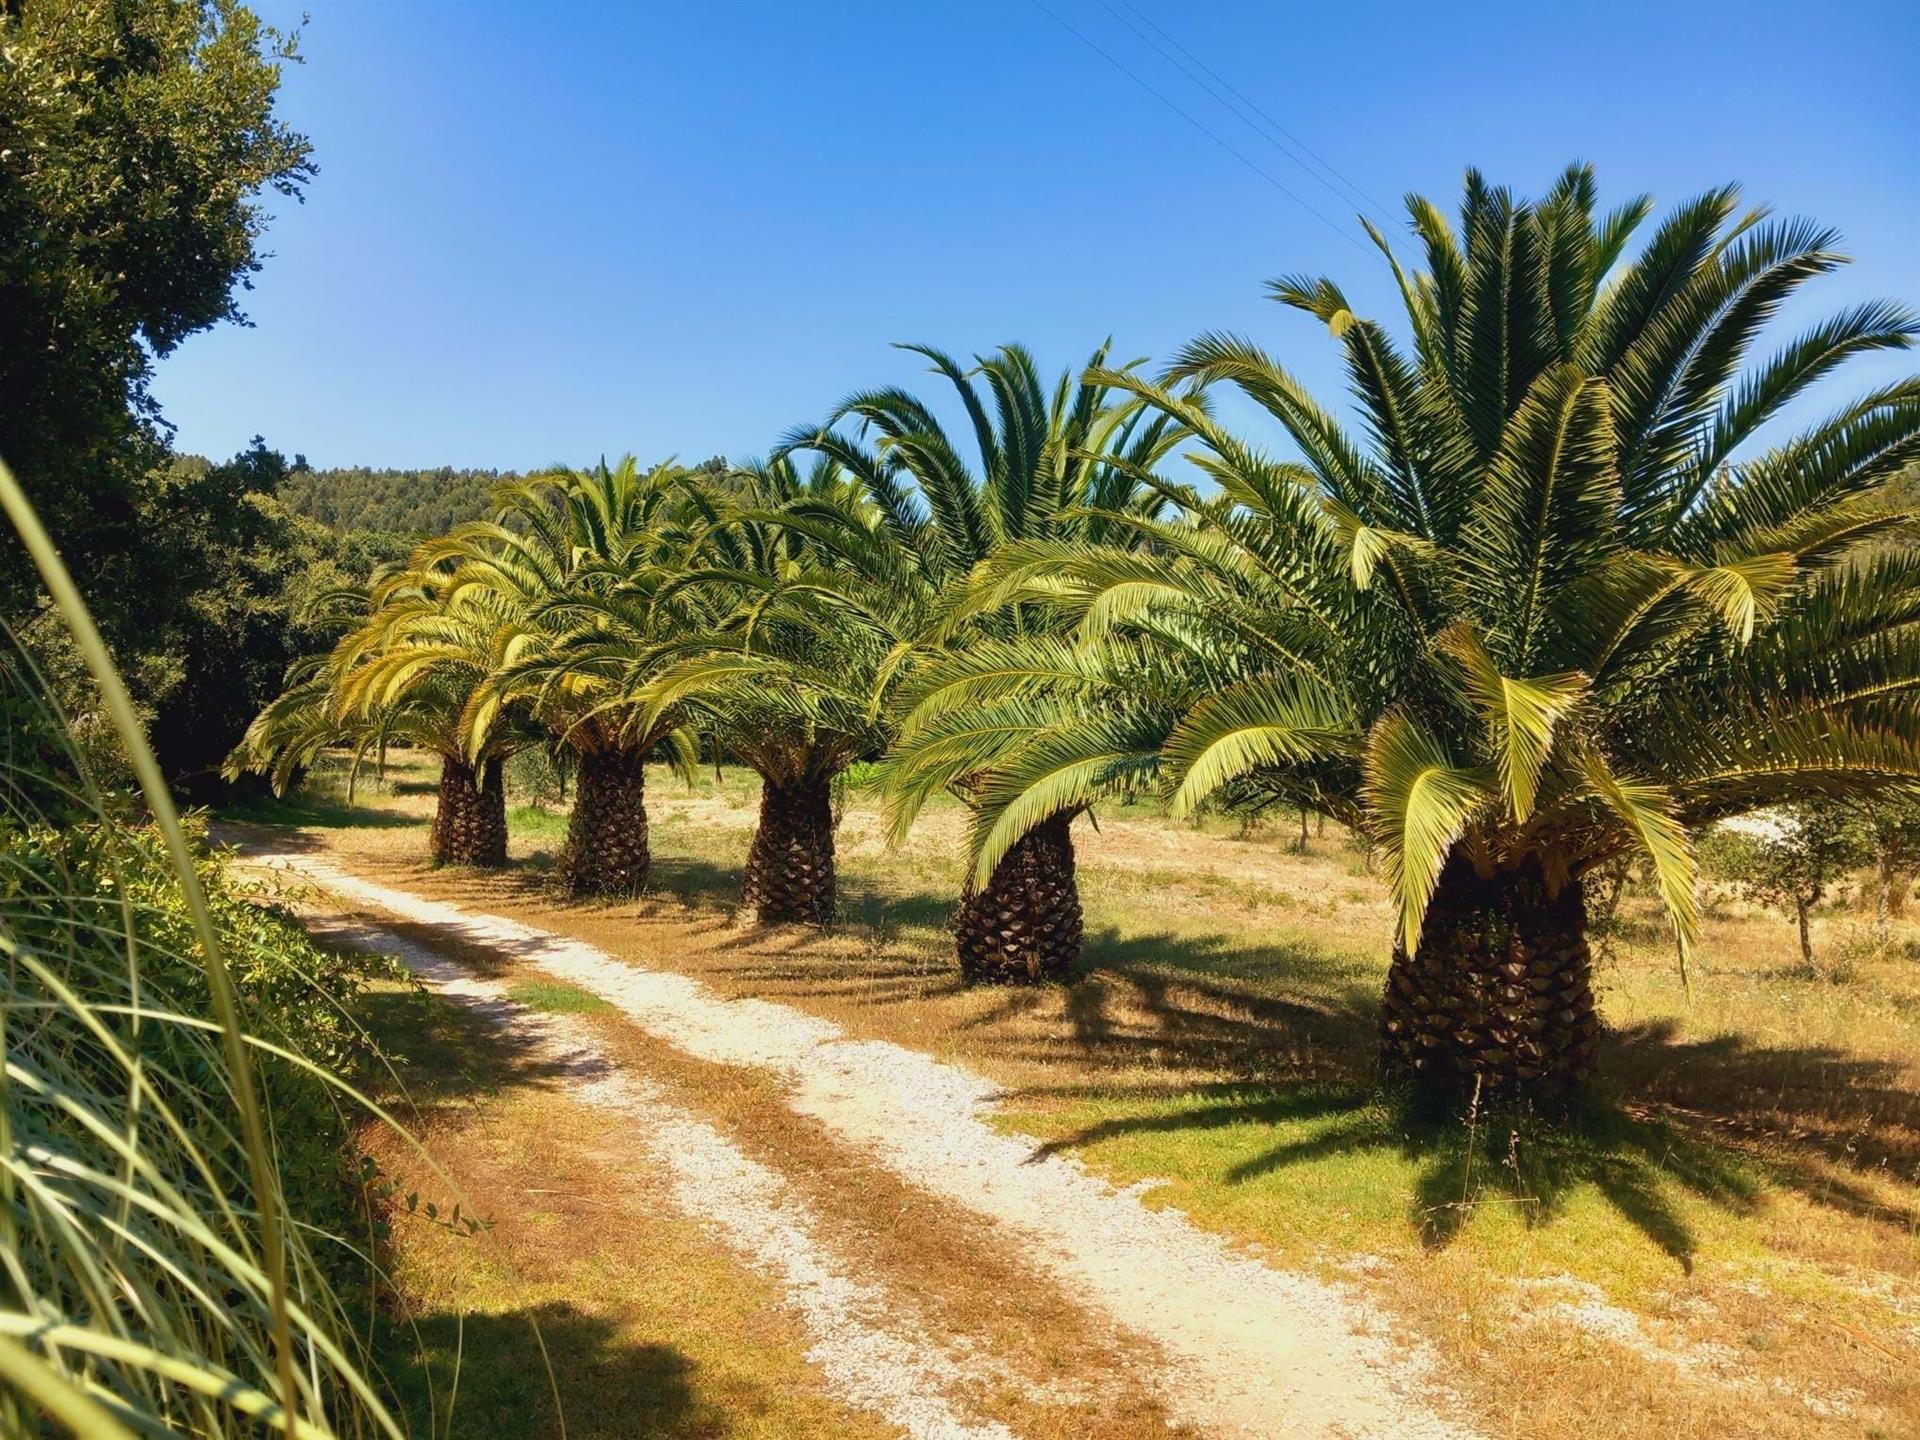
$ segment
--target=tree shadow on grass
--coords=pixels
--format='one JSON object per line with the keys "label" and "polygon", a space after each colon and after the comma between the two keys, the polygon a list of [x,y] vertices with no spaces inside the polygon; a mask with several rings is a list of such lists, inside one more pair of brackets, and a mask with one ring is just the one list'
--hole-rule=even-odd
{"label": "tree shadow on grass", "polygon": [[1691,1270],[1697,1240],[1672,1198],[1674,1185],[1742,1214],[1754,1211],[1763,1191],[1754,1171],[1737,1157],[1666,1123],[1639,1121],[1621,1111],[1596,1108],[1568,1127],[1552,1127],[1523,1116],[1492,1114],[1473,1122],[1415,1122],[1397,1100],[1376,1090],[1336,1085],[1303,1085],[1282,1091],[1246,1086],[1215,1086],[1155,1104],[1143,1113],[1106,1119],[1037,1147],[1034,1158],[1085,1149],[1114,1139],[1151,1134],[1188,1134],[1254,1127],[1278,1130],[1288,1137],[1249,1154],[1235,1147],[1213,1177],[1230,1187],[1245,1186],[1299,1165],[1379,1154],[1394,1156],[1412,1167],[1414,1178],[1407,1211],[1408,1224],[1428,1248],[1443,1248],[1458,1236],[1475,1213],[1489,1206],[1513,1206],[1527,1226],[1550,1225],[1576,1194],[1590,1188],[1601,1193],[1625,1220],[1684,1269]]}
{"label": "tree shadow on grass", "polygon": [[645,900],[659,904],[676,903],[686,908],[707,907],[723,909],[738,906],[741,900],[742,872],[740,867],[681,855],[654,853],[651,863]]}
{"label": "tree shadow on grass", "polygon": [[1250,940],[1246,935],[1174,933],[1124,933],[1110,926],[1088,933],[1084,945],[1083,968],[1137,971],[1143,966],[1220,982],[1257,981],[1266,987],[1278,982],[1292,990],[1317,994],[1356,988],[1376,991],[1385,973],[1379,964],[1304,940],[1275,936]]}
{"label": "tree shadow on grass", "polygon": [[210,808],[217,821],[258,827],[332,829],[398,828],[423,824],[422,818],[364,804],[350,804],[297,791],[282,797],[235,787]]}
{"label": "tree shadow on grass", "polygon": [[[1528,1116],[1484,1115],[1477,1125],[1420,1121],[1376,1079],[1379,964],[1289,941],[1254,945],[1236,936],[1126,935],[1108,931],[1087,939],[1091,969],[1065,993],[1064,1010],[1076,1059],[1097,1072],[1089,1081],[1012,1092],[1012,1099],[1140,1101],[1140,1113],[1102,1122],[1047,1148],[1071,1149],[1124,1135],[1266,1125],[1286,1132],[1267,1151],[1233,1160],[1218,1178],[1235,1186],[1320,1158],[1388,1151],[1415,1167],[1408,1219],[1428,1245],[1446,1245],[1480,1205],[1516,1205],[1528,1224],[1551,1224],[1573,1195],[1592,1189],[1675,1262],[1690,1268],[1696,1240],[1675,1200],[1687,1193],[1736,1213],[1754,1213],[1770,1186],[1907,1233],[1920,1229],[1920,1209],[1879,1189],[1873,1179],[1920,1182],[1920,1104],[1898,1063],[1828,1048],[1769,1045],[1737,1034],[1685,1041],[1671,1022],[1644,1023],[1608,1033],[1600,1089],[1573,1123],[1553,1125]],[[1059,1054],[1060,1038],[1016,1034],[988,1045],[991,1053],[1040,1061]],[[1012,995],[978,1020],[983,1031],[1035,1004],[1026,995]],[[1234,1077],[1228,1084],[1191,1082],[1195,1072]]]}
{"label": "tree shadow on grass", "polygon": [[[736,868],[699,859],[655,852],[650,863],[648,883],[640,894],[626,897],[566,899],[568,906],[584,914],[630,915],[643,920],[666,918],[685,923],[689,911],[705,911],[720,924],[740,900],[741,872]],[[544,848],[510,860],[506,866],[497,870],[465,872],[476,878],[484,878],[486,891],[538,904],[564,898],[554,890],[556,853]]]}
{"label": "tree shadow on grass", "polygon": [[[558,1064],[532,1054],[502,1029],[492,1015],[411,987],[369,991],[358,1002],[358,1017],[392,1069],[374,1086],[391,1109],[396,1107],[409,1127],[424,1131],[443,1118],[453,1120],[468,1117],[473,1101],[518,1088],[562,1089],[578,1085],[585,1074],[579,1063]],[[426,946],[482,976],[500,972],[499,957],[478,946],[451,944],[435,928],[393,923],[380,926],[379,931]],[[317,928],[315,938],[326,945],[352,945],[377,952],[393,950],[352,924]]]}
{"label": "tree shadow on grass", "polygon": [[1890,1204],[1868,1184],[1869,1175],[1920,1184],[1920,1096],[1909,1086],[1904,1065],[1823,1046],[1772,1047],[1727,1033],[1699,1040],[1679,1039],[1675,1022],[1660,1019],[1611,1033],[1606,1065],[1625,1108],[1638,1115],[1666,1120],[1710,1139],[1760,1155],[1776,1179],[1819,1204],[1882,1221],[1910,1231],[1920,1229],[1920,1211],[1909,1204]]}
{"label": "tree shadow on grass", "polygon": [[388,1321],[385,1370],[412,1435],[484,1436],[491,1440],[557,1440],[561,1436],[629,1435],[710,1439],[731,1433],[726,1411],[698,1397],[694,1362],[672,1346],[626,1340],[613,1323],[560,1301],[494,1314],[441,1312]]}
{"label": "tree shadow on grass", "polygon": [[[1225,1164],[1216,1177],[1229,1186],[1248,1184],[1298,1165],[1373,1152],[1394,1155],[1414,1168],[1407,1219],[1426,1245],[1450,1244],[1477,1210],[1492,1204],[1515,1206],[1528,1226],[1553,1224],[1572,1196],[1590,1189],[1682,1268],[1691,1271],[1697,1239],[1675,1199],[1688,1193],[1736,1214],[1757,1213],[1770,1186],[1793,1191],[1815,1203],[1911,1233],[1920,1221],[1913,1206],[1890,1202],[1853,1170],[1881,1169],[1911,1179],[1902,1125],[1917,1101],[1898,1087],[1897,1066],[1831,1052],[1778,1049],[1727,1039],[1682,1046],[1649,1025],[1612,1038],[1615,1079],[1610,1090],[1567,1124],[1552,1125],[1530,1116],[1495,1112],[1470,1123],[1417,1121],[1398,1098],[1369,1085],[1217,1086],[1173,1092],[1166,1087],[1139,1086],[1140,1113],[1109,1118],[1047,1143],[1036,1154],[1078,1150],[1126,1136],[1203,1132],[1250,1126],[1278,1128],[1287,1138]],[[1642,1066],[1648,1051],[1696,1080],[1681,1087],[1687,1107],[1652,1100]],[[1809,1070],[1825,1074],[1794,1109],[1778,1107],[1788,1092],[1775,1089],[1770,1109],[1754,1087]],[[1087,1085],[1049,1091],[1057,1098],[1115,1099],[1113,1089]],[[1873,1143],[1860,1130],[1864,1113],[1884,1122]],[[1849,1109],[1855,1130],[1847,1142],[1837,1109]],[[1818,1113],[1828,1116],[1828,1129],[1816,1129]]]}
{"label": "tree shadow on grass", "polygon": [[[1039,1061],[1058,1057],[1062,1043],[1080,1063],[1099,1071],[1165,1072],[1171,1085],[1192,1074],[1271,1083],[1370,1082],[1378,996],[1370,973],[1344,958],[1289,941],[1260,943],[1229,935],[1125,934],[1108,927],[1086,938],[1087,967],[1063,993],[1066,1035],[996,1041],[996,1054]],[[1010,1013],[1031,1002],[1011,992],[1002,1006]]]}

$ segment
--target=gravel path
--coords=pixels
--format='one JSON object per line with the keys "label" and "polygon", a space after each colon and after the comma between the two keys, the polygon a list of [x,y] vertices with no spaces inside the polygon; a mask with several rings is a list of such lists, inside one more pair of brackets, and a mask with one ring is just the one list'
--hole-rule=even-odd
{"label": "gravel path", "polygon": [[990,1122],[995,1090],[983,1077],[889,1042],[850,1040],[838,1026],[783,1005],[752,999],[729,1000],[691,978],[622,961],[584,942],[366,881],[309,855],[267,856],[285,870],[347,899],[518,957],[611,1002],[646,1032],[708,1062],[766,1067],[783,1080],[792,1106],[915,1184],[1007,1227],[1013,1250],[1055,1277],[1067,1293],[1157,1345],[1168,1360],[1159,1385],[1173,1415],[1218,1436],[1457,1440],[1471,1433],[1446,1420],[1428,1356],[1350,1291],[1249,1258],[1172,1210],[1155,1210],[1089,1172],[1073,1157],[1037,1154],[1033,1141],[999,1133]]}
{"label": "gravel path", "polygon": [[654,1083],[610,1061],[595,1045],[589,1025],[537,1011],[509,999],[504,985],[476,977],[462,967],[389,931],[358,925],[319,928],[325,940],[397,956],[434,992],[477,1013],[512,1039],[523,1055],[537,1059],[566,1081],[567,1098],[615,1113],[628,1123],[621,1126],[666,1177],[674,1207],[717,1228],[724,1242],[751,1266],[778,1281],[813,1342],[807,1353],[837,1398],[892,1422],[914,1440],[1015,1440],[998,1421],[969,1419],[960,1396],[974,1367],[928,1339],[926,1326],[898,1298],[848,1271],[821,1240],[819,1220],[778,1174],[748,1156],[711,1125],[666,1098]]}

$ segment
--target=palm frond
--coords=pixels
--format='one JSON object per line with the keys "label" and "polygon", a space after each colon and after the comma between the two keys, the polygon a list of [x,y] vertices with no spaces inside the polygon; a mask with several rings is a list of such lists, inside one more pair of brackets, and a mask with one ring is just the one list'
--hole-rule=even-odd
{"label": "palm frond", "polygon": [[1426,909],[1444,864],[1472,821],[1493,799],[1489,776],[1483,770],[1455,765],[1435,737],[1404,711],[1394,709],[1379,717],[1368,734],[1360,781],[1384,860],[1389,889],[1398,911],[1398,943],[1410,953],[1417,948]]}

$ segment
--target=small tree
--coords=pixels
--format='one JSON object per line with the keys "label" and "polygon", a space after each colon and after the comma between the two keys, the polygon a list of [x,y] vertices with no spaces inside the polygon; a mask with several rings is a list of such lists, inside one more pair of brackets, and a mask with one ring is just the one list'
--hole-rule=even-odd
{"label": "small tree", "polygon": [[1815,963],[1810,931],[1810,913],[1851,870],[1867,862],[1872,852],[1871,835],[1859,812],[1840,805],[1810,805],[1793,806],[1780,812],[1780,824],[1757,840],[1746,857],[1740,881],[1742,891],[1749,899],[1792,915],[1796,920],[1802,960],[1811,969]]}
{"label": "small tree", "polygon": [[1866,817],[1878,879],[1876,914],[1883,920],[1904,916],[1920,869],[1920,802],[1897,793],[1875,799],[1867,806]]}

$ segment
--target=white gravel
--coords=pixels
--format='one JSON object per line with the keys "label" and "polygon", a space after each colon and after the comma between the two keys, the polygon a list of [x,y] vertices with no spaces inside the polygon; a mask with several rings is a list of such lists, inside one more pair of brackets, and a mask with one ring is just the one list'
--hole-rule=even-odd
{"label": "white gravel", "polygon": [[1007,1227],[1014,1249],[1060,1282],[1067,1293],[1157,1345],[1168,1359],[1158,1384],[1174,1415],[1217,1436],[1451,1439],[1472,1433],[1442,1417],[1451,1402],[1436,1384],[1429,1355],[1351,1291],[1241,1254],[1176,1211],[1151,1209],[1066,1156],[1037,1154],[1033,1141],[1000,1133],[990,1123],[995,1090],[980,1076],[892,1043],[849,1039],[838,1026],[786,1006],[753,999],[728,1000],[694,979],[617,959],[584,942],[366,881],[309,855],[272,856],[286,869],[343,897],[511,954],[609,1001],[647,1032],[705,1061],[766,1067],[785,1082],[791,1104],[913,1183]]}
{"label": "white gravel", "polygon": [[372,926],[330,927],[327,938],[398,957],[435,992],[483,1016],[565,1081],[568,1098],[621,1115],[623,1133],[642,1146],[666,1177],[674,1207],[717,1228],[726,1244],[754,1268],[777,1279],[812,1340],[808,1355],[836,1396],[893,1424],[916,1440],[1015,1440],[999,1422],[968,1419],[958,1395],[973,1368],[927,1338],[925,1327],[892,1295],[856,1276],[831,1256],[811,1209],[776,1172],[750,1158],[711,1125],[669,1100],[654,1083],[611,1062],[594,1044],[589,1027],[576,1020],[535,1011],[508,998],[501,983],[481,979],[423,946]]}

